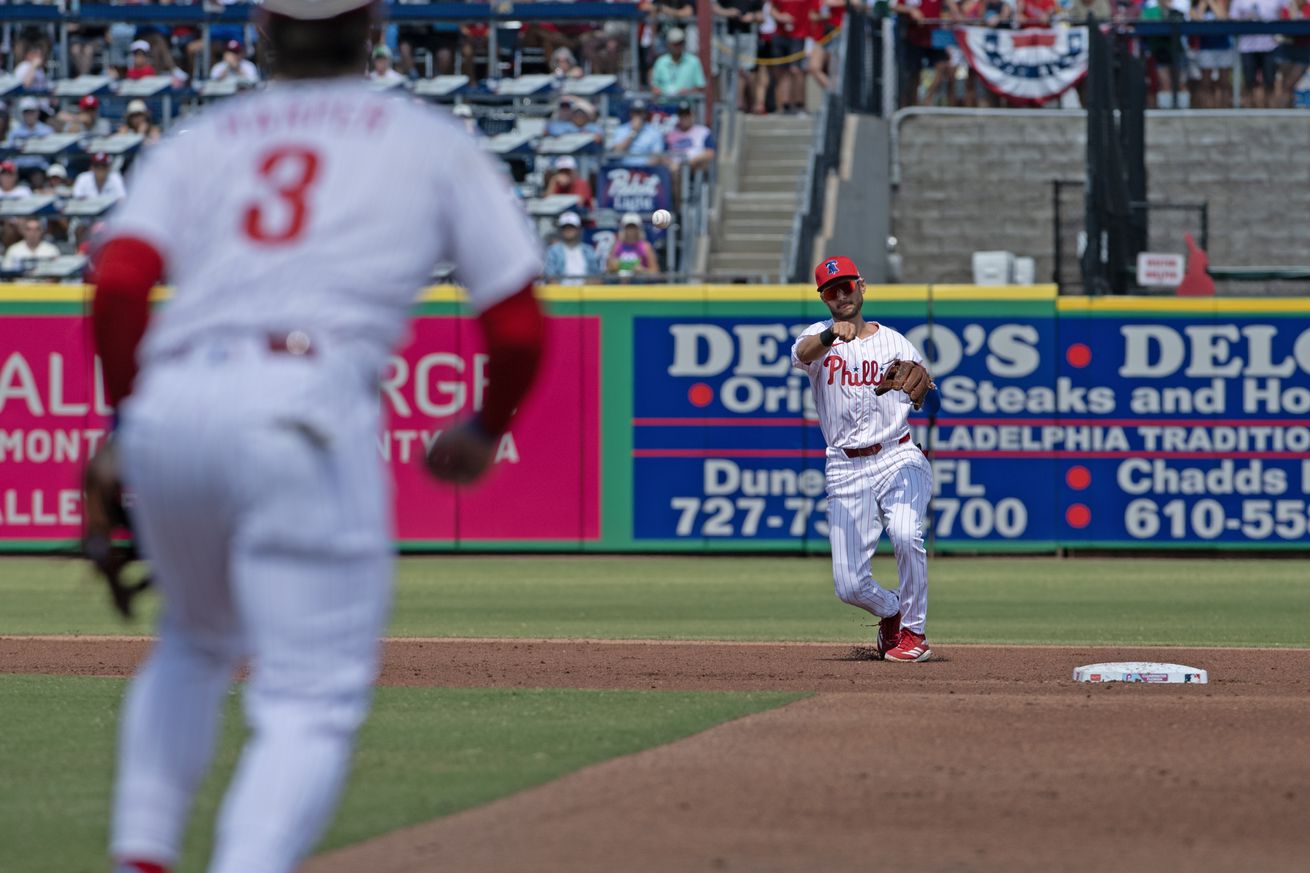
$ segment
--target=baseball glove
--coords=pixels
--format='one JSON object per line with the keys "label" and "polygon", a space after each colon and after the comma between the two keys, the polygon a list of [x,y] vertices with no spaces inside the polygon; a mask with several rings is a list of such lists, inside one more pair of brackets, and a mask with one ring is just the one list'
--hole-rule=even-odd
{"label": "baseball glove", "polygon": [[114,543],[114,533],[119,530],[130,534],[130,522],[123,503],[123,490],[119,476],[113,443],[106,443],[88,462],[84,471],[84,514],[85,526],[81,552],[107,584],[115,610],[125,618],[131,618],[133,599],[150,585],[149,576],[130,583],[125,575],[128,566],[139,558],[134,545]]}
{"label": "baseball glove", "polygon": [[891,390],[899,390],[905,392],[910,398],[916,411],[921,409],[927,392],[936,387],[925,367],[917,362],[897,359],[892,362],[883,373],[881,381],[875,390],[876,396],[881,396]]}

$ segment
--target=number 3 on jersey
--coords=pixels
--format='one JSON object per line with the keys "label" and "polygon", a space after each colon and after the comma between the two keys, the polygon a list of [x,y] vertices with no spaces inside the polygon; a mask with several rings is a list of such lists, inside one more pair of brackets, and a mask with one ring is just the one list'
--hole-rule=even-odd
{"label": "number 3 on jersey", "polygon": [[259,160],[256,171],[260,184],[266,189],[262,197],[248,206],[244,214],[243,232],[250,239],[263,244],[281,244],[294,241],[303,231],[307,219],[308,207],[306,197],[318,174],[319,156],[314,150],[297,146],[283,146],[264,153]]}

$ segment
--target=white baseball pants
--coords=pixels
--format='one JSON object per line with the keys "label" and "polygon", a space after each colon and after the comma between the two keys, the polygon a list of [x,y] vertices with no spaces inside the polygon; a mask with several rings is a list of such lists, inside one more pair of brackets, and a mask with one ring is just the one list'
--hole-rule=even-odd
{"label": "white baseball pants", "polygon": [[[924,544],[924,520],[932,488],[931,465],[921,451],[911,442],[887,446],[874,456],[849,458],[841,450],[828,448],[826,466],[828,513],[835,591],[841,600],[882,618],[902,613],[902,627],[923,634],[927,609],[927,556]],[[892,543],[900,581],[899,591],[884,589],[872,578],[871,561],[884,529]]]}
{"label": "white baseball pants", "polygon": [[237,664],[249,657],[251,671],[243,701],[250,734],[221,810],[209,873],[289,873],[319,839],[341,794],[356,730],[367,714],[379,658],[379,638],[389,611],[392,573],[390,502],[376,448],[376,403],[361,381],[323,359],[277,355],[254,341],[215,341],[151,371],[125,410],[120,443],[126,483],[135,494],[134,523],[164,601],[157,645],[131,686],[123,712],[111,839],[114,857],[175,863],[193,796],[210,763],[224,699]]}

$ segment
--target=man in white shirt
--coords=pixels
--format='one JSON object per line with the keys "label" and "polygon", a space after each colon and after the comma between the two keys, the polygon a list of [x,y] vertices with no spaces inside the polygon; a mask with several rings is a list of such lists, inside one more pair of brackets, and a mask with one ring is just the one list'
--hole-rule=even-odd
{"label": "man in white shirt", "polygon": [[22,224],[22,240],[13,244],[6,250],[3,263],[6,270],[26,270],[38,261],[58,257],[61,253],[54,244],[44,239],[45,228],[43,220],[36,218],[26,218]]}
{"label": "man in white shirt", "polygon": [[98,153],[92,157],[91,169],[78,174],[73,186],[72,195],[73,199],[84,199],[98,197],[113,197],[116,201],[126,195],[125,185],[121,174],[111,169],[111,159],[105,153]]}
{"label": "man in white shirt", "polygon": [[28,50],[24,60],[15,66],[13,74],[23,88],[29,91],[45,91],[48,86],[45,70],[45,57],[43,48],[38,45],[32,45]]}
{"label": "man in white shirt", "polygon": [[386,45],[379,45],[373,50],[372,57],[373,69],[369,74],[368,78],[373,82],[385,87],[394,87],[404,82],[406,77],[393,68],[392,53]]}
{"label": "man in white shirt", "polygon": [[222,58],[210,71],[210,79],[217,81],[235,79],[240,86],[251,86],[258,83],[260,79],[259,71],[255,64],[244,56],[241,43],[236,40],[231,40],[226,43]]}

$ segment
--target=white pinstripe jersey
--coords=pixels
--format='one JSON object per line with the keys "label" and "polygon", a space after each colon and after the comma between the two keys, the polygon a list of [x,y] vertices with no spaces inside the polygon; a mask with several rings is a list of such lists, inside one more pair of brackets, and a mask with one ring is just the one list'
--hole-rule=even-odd
{"label": "white pinstripe jersey", "polygon": [[879,397],[874,394],[883,372],[892,361],[898,359],[922,362],[922,356],[902,334],[882,324],[873,335],[847,342],[839,340],[818,360],[806,365],[797,358],[797,347],[801,339],[821,333],[834,323],[829,319],[812,325],[799,335],[792,349],[792,365],[808,373],[822,430],[828,445],[835,448],[860,448],[878,443],[889,444],[908,433],[908,416],[912,408],[908,395],[901,391],[890,392]]}

